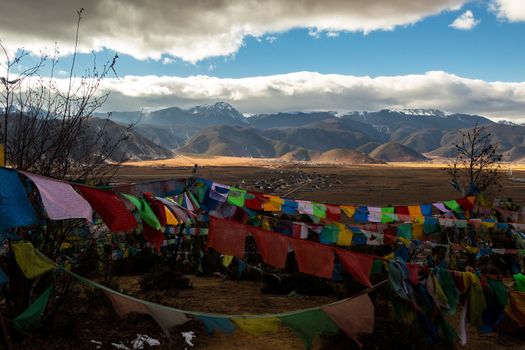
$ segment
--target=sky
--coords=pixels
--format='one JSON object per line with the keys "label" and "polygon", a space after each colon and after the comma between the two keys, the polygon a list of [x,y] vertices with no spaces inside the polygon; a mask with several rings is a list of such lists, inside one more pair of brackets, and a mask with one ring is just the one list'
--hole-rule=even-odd
{"label": "sky", "polygon": [[280,111],[311,111],[328,110],[342,112],[391,108],[434,108],[452,112],[480,114],[491,118],[525,122],[525,0],[307,0],[297,1],[259,0],[199,0],[185,1],[139,0],[133,1],[111,0],[21,0],[0,2],[0,13],[9,14],[0,24],[0,40],[12,58],[23,49],[32,54],[13,67],[14,73],[21,71],[37,61],[41,51],[52,52],[56,42],[60,51],[55,76],[62,83],[66,82],[74,50],[76,11],[83,8],[74,73],[79,76],[93,65],[94,53],[99,68],[117,53],[116,76],[112,71],[101,83],[100,92],[110,91],[110,97],[100,111],[151,110],[174,106],[187,107],[225,100],[244,113],[268,113]]}

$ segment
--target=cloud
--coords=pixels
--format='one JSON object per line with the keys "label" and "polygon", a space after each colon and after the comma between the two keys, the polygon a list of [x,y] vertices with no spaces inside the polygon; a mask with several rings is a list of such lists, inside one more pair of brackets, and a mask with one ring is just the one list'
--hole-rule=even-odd
{"label": "cloud", "polygon": [[473,13],[469,10],[467,10],[453,21],[449,26],[456,29],[461,30],[470,30],[472,29],[480,23],[480,20],[475,19]]}
{"label": "cloud", "polygon": [[525,1],[521,0],[493,0],[490,7],[497,15],[499,19],[504,20],[511,22],[520,22],[525,21]]}
{"label": "cloud", "polygon": [[82,7],[86,8],[81,26],[79,49],[84,52],[106,48],[141,59],[150,58],[160,60],[166,55],[194,63],[205,58],[215,56],[227,56],[235,53],[241,47],[246,36],[260,37],[266,34],[284,32],[294,28],[313,28],[322,32],[334,32],[345,31],[366,33],[378,30],[392,30],[398,26],[410,25],[427,17],[444,11],[457,9],[468,0],[435,0],[431,1],[411,0],[314,0],[292,1],[271,0],[263,1],[229,0],[195,0],[191,1],[137,0],[133,1],[111,0],[25,0],[25,1],[0,1],[0,13],[8,13],[0,23],[1,38],[5,44],[15,48],[23,46],[36,53],[45,45],[51,49],[58,40],[62,54],[72,53],[75,27],[75,12]]}
{"label": "cloud", "polygon": [[199,104],[227,101],[244,113],[261,113],[265,112],[331,110],[345,112],[355,110],[378,110],[384,108],[436,108],[452,112],[460,112],[484,115],[493,118],[502,118],[518,121],[525,121],[525,83],[491,82],[464,78],[441,71],[433,71],[418,75],[390,76],[371,77],[300,72],[278,75],[238,78],[220,78],[208,76],[179,77],[175,76],[126,76],[120,79],[108,79],[103,82],[103,89],[111,92],[110,98],[104,107],[105,111],[137,110],[141,108],[160,108],[174,106],[189,107]]}

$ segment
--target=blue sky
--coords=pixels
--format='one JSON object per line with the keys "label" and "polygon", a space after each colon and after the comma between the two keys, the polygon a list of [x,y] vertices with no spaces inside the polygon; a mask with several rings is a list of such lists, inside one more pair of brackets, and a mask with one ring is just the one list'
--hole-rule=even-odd
{"label": "blue sky", "polygon": [[[258,38],[248,35],[239,50],[231,55],[207,58],[195,63],[164,55],[171,63],[167,63],[162,59],[136,59],[129,55],[120,54],[117,69],[119,75],[174,75],[184,77],[195,75],[210,75],[223,78],[235,78],[279,74],[301,71],[312,71],[327,74],[341,74],[374,76],[417,74],[439,70],[468,78],[495,81],[517,82],[525,80],[525,22],[511,23],[500,20],[481,3],[468,4],[457,11],[445,12],[425,18],[415,24],[402,26],[390,31],[381,30],[366,34],[351,32],[337,32],[334,37],[322,32],[315,38],[309,29],[293,29],[280,33],[268,33]],[[470,30],[459,30],[448,26],[466,10],[470,10],[480,23]],[[102,60],[111,58],[115,51],[105,49],[97,54]],[[79,66],[91,64],[92,56],[84,53]],[[66,70],[67,61],[60,68]]]}
{"label": "blue sky", "polygon": [[[478,113],[496,119],[525,120],[525,0],[322,0],[249,2],[240,0],[224,2],[151,1],[130,3],[113,0],[94,0],[88,3],[78,0],[63,1],[59,8],[34,0],[22,3],[0,4],[0,12],[12,14],[0,27],[1,42],[14,52],[22,46],[36,55],[44,46],[51,47],[56,40],[62,53],[58,66],[59,78],[66,77],[71,59],[76,9],[86,6],[81,25],[77,74],[91,66],[93,57],[87,52],[95,49],[99,66],[118,52],[118,79],[112,76],[101,85],[101,89],[113,94],[104,108],[110,110],[156,109],[176,105],[184,107],[223,100],[248,113],[294,110],[370,110],[384,108],[435,108],[456,112]],[[19,18],[28,17],[28,5],[33,9],[25,23],[39,23],[34,26],[21,25]],[[35,57],[29,57],[18,69],[28,66]]]}

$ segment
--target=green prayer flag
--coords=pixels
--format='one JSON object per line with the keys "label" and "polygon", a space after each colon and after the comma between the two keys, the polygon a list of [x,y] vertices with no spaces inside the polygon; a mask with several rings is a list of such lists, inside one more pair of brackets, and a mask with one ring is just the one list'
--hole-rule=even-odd
{"label": "green prayer flag", "polygon": [[456,287],[453,279],[448,270],[440,268],[438,272],[438,279],[443,291],[447,299],[449,308],[448,313],[452,315],[456,312],[459,301],[459,292]]}
{"label": "green prayer flag", "polygon": [[150,206],[145,199],[136,197],[132,195],[122,193],[122,195],[134,205],[138,210],[143,221],[156,230],[161,230],[161,225],[158,219]]}
{"label": "green prayer flag", "polygon": [[227,197],[227,201],[228,203],[239,207],[243,207],[244,205],[245,200],[246,196],[246,190],[239,189],[231,187],[230,186],[229,191]]}
{"label": "green prayer flag", "polygon": [[461,211],[461,207],[456,200],[449,200],[443,202],[446,206],[447,207],[451,210],[455,212],[459,212]]}
{"label": "green prayer flag", "polygon": [[35,300],[33,304],[17,317],[11,321],[12,324],[15,329],[21,332],[25,330],[35,329],[40,325],[42,317],[44,313],[48,303],[52,290],[52,286],[50,286]]}
{"label": "green prayer flag", "polygon": [[329,224],[324,226],[321,232],[320,239],[320,243],[331,244],[336,243],[338,240],[340,228],[333,224]]}
{"label": "green prayer flag", "polygon": [[385,208],[381,208],[381,223],[385,223],[394,222],[394,207],[383,207]]}
{"label": "green prayer flag", "polygon": [[397,236],[400,237],[407,239],[412,239],[412,224],[402,224],[404,225],[399,225],[397,228]]}
{"label": "green prayer flag", "polygon": [[313,215],[319,218],[326,218],[326,207],[324,204],[312,202]]}
{"label": "green prayer flag", "polygon": [[516,273],[518,274],[514,274],[513,277],[515,281],[515,289],[520,292],[525,292],[525,275],[524,275],[520,273]]}
{"label": "green prayer flag", "polygon": [[319,309],[309,311],[283,316],[279,316],[280,320],[294,331],[301,339],[304,343],[307,349],[311,349],[313,338],[323,333],[334,334],[339,331],[339,328],[326,313]]}
{"label": "green prayer flag", "polygon": [[379,259],[375,259],[373,262],[371,270],[371,274],[380,273],[383,271],[383,261]]}

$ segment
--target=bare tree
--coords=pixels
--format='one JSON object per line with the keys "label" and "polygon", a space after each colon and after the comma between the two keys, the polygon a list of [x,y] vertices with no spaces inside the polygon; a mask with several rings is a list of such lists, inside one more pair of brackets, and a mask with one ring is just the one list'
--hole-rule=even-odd
{"label": "bare tree", "polygon": [[[73,180],[101,182],[116,168],[108,166],[109,161],[124,161],[125,152],[119,152],[129,137],[133,125],[118,129],[108,118],[95,118],[94,114],[107,100],[109,92],[100,92],[101,82],[111,73],[115,73],[116,55],[99,68],[93,51],[93,65],[84,71],[80,77],[76,76],[76,63],[80,24],[84,9],[80,9],[77,14],[74,49],[67,79],[61,81],[55,77],[59,53],[56,47],[52,55],[42,54],[37,64],[17,74],[13,73],[14,68],[29,54],[24,50],[12,56],[0,41],[5,58],[4,76],[0,78],[4,123],[1,136],[5,147],[5,162],[11,167],[61,179],[67,178]],[[48,76],[42,76],[44,68],[48,69]]]}
{"label": "bare tree", "polygon": [[451,183],[453,187],[464,195],[474,195],[501,188],[501,175],[499,171],[501,167],[502,154],[498,152],[497,147],[491,141],[491,134],[486,132],[486,127],[477,125],[473,128],[465,131],[460,130],[461,136],[461,143],[455,144],[456,152],[456,157],[448,166],[447,171],[451,178]]}
{"label": "bare tree", "polygon": [[[77,12],[74,50],[66,79],[55,78],[60,54],[56,47],[51,55],[42,53],[36,64],[20,72],[18,68],[29,53],[23,50],[11,53],[0,40],[0,48],[4,56],[0,61],[0,103],[3,108],[3,124],[0,128],[0,140],[5,146],[5,161],[3,165],[55,178],[94,183],[107,182],[118,168],[109,164],[124,160],[126,143],[134,124],[123,127],[118,126],[109,119],[109,115],[105,118],[97,118],[94,113],[106,102],[109,93],[100,91],[101,84],[108,74],[115,73],[116,55],[101,67],[97,66],[97,57],[93,51],[93,64],[78,77],[76,64],[80,25],[83,14],[83,8]],[[30,234],[24,235],[40,251],[53,259],[57,258],[65,242],[84,227],[84,222],[77,220],[50,221],[41,210],[37,210],[42,225],[31,228]],[[5,296],[11,312],[10,317],[16,316],[30,304],[35,290],[50,282],[39,278],[29,281],[24,278],[14,261],[12,253],[6,270],[12,279]],[[34,189],[28,195],[38,209],[38,194]],[[18,234],[26,232],[23,227],[12,231]]]}

